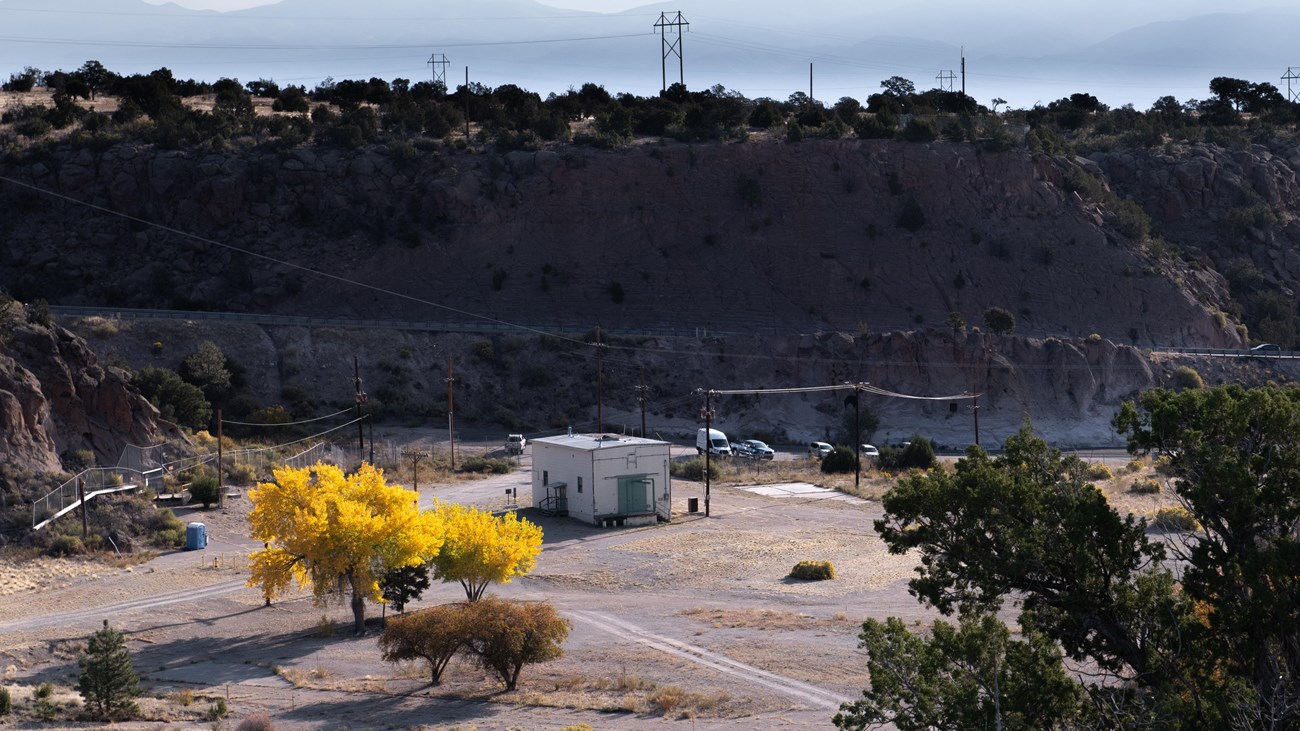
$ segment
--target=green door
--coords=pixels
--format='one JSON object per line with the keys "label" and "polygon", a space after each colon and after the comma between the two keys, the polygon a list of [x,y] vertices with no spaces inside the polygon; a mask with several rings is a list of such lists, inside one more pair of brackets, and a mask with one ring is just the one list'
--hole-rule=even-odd
{"label": "green door", "polygon": [[653,507],[650,491],[651,482],[642,476],[618,477],[618,510],[620,515],[641,514],[651,512]]}

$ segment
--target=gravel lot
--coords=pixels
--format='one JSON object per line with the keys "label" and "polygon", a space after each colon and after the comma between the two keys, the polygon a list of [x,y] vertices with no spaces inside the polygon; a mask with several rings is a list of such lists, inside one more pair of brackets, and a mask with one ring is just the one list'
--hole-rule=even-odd
{"label": "gravel lot", "polygon": [[[396,666],[380,662],[374,635],[352,638],[350,610],[340,602],[317,607],[308,595],[289,596],[266,609],[257,589],[245,587],[247,554],[256,547],[245,531],[246,497],[231,498],[223,511],[180,512],[181,519],[205,522],[211,541],[205,552],[168,552],[139,565],[111,566],[48,559],[0,569],[0,664],[22,708],[32,687],[45,681],[70,688],[75,682],[77,645],[105,619],[128,633],[137,668],[150,690],[141,705],[150,721],[117,725],[121,728],[210,728],[205,715],[218,698],[227,699],[233,721],[261,711],[272,715],[277,729],[391,728],[546,729],[585,723],[594,728],[827,728],[838,704],[857,695],[867,680],[855,633],[867,616],[931,617],[905,590],[915,558],[889,555],[871,526],[881,512],[878,502],[766,496],[714,485],[711,517],[685,513],[687,498],[702,496],[702,485],[674,480],[675,521],[633,529],[603,529],[523,511],[546,531],[544,549],[531,576],[489,590],[502,596],[551,600],[574,625],[562,660],[525,668],[518,691],[508,693],[476,667],[454,660],[440,687],[429,687],[423,666]],[[420,485],[420,502],[427,507],[435,498],[496,508],[504,504],[505,487],[527,487],[528,463],[511,474],[449,484]],[[804,583],[785,578],[792,565],[803,559],[832,560],[838,573],[834,581]],[[463,599],[459,585],[434,585],[418,607]]]}

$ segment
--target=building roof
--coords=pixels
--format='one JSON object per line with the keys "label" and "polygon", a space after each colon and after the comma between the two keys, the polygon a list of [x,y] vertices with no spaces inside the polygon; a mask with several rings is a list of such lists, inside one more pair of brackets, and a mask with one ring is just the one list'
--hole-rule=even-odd
{"label": "building roof", "polygon": [[663,445],[668,446],[668,442],[646,438],[622,435],[573,434],[539,438],[532,440],[533,444],[542,444],[566,447],[571,449],[591,451],[603,448],[637,446]]}

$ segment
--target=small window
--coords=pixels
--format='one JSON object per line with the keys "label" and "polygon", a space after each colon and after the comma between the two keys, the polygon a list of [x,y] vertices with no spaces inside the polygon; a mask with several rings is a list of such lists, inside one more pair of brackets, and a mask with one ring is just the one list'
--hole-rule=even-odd
{"label": "small window", "polygon": [[579,476],[577,479],[577,493],[581,494],[583,491],[583,478]]}
{"label": "small window", "polygon": [[549,480],[548,471],[544,470],[542,472],[542,481],[543,485],[549,484]]}

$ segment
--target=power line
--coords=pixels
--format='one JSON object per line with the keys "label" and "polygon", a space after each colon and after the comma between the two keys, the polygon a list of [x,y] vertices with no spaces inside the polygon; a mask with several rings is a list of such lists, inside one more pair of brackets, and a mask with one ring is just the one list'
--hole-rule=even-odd
{"label": "power line", "polygon": [[393,290],[368,284],[339,275],[305,266],[197,235],[95,204],[83,201],[5,176],[0,176],[0,180],[39,193],[60,199],[67,202],[158,229],[166,232],[293,269],[372,291],[440,309],[476,319],[520,330],[557,338],[578,344],[586,344],[576,339],[543,331],[526,326],[474,313]]}
{"label": "power line", "polygon": [[349,408],[324,416],[303,420],[290,422],[270,423],[250,423],[228,420],[222,420],[224,424],[255,427],[267,427],[290,426],[305,424],[336,417],[351,410],[351,406]]}

